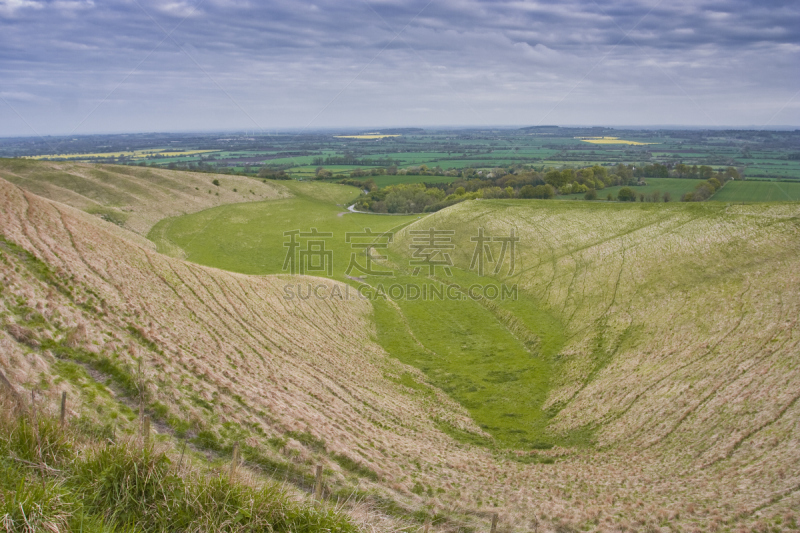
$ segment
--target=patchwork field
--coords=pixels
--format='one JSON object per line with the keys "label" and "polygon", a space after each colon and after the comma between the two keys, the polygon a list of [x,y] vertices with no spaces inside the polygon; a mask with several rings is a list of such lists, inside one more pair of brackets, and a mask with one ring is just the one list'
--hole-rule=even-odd
{"label": "patchwork field", "polygon": [[[707,165],[717,170],[733,166],[748,178],[800,180],[800,138],[796,131],[635,129],[563,127],[544,127],[523,128],[414,129],[410,130],[317,132],[292,133],[240,132],[221,137],[215,134],[138,134],[51,138],[46,145],[31,139],[0,139],[0,156],[110,163],[257,175],[261,168],[284,171],[297,180],[312,178],[320,166],[335,174],[378,169],[412,169],[421,165],[442,170],[472,168],[487,171],[497,167],[519,166],[541,170],[546,167],[562,168],[600,165],[610,167],[623,163],[640,169],[658,163],[672,169],[680,163],[690,167]],[[415,181],[416,175],[394,176],[393,181]],[[443,181],[435,172],[429,177]]]}
{"label": "patchwork field", "polygon": [[[148,231],[160,254],[125,229],[1,181],[0,208],[3,321],[1,367],[17,389],[41,388],[52,404],[65,386],[86,417],[125,433],[136,428],[131,393],[122,386],[139,359],[145,362],[149,411],[165,441],[188,439],[197,450],[225,455],[234,441],[245,442],[251,462],[301,484],[314,464],[324,462],[334,494],[356,494],[409,519],[434,516],[436,528],[485,527],[493,511],[501,514],[501,531],[795,529],[800,495],[798,316],[800,312],[800,204],[634,203],[485,200],[464,202],[426,217],[349,214],[345,206],[359,191],[341,186],[299,182],[257,184],[274,189],[273,200],[222,206],[159,221]],[[303,277],[285,272],[290,230],[309,232],[313,228],[333,234],[322,239],[332,268]],[[428,298],[392,297],[390,285],[440,291],[451,296]],[[371,242],[387,244],[365,253],[345,235],[372,229]],[[516,288],[516,298],[465,298],[503,285]],[[447,260],[430,271],[430,260],[445,260],[425,238],[438,230]],[[346,269],[353,260],[364,266],[367,254],[381,276]],[[517,239],[513,256],[501,244],[511,232]],[[476,272],[476,244],[487,269]],[[360,289],[366,298],[335,298]],[[392,232],[391,243],[374,236]]]}

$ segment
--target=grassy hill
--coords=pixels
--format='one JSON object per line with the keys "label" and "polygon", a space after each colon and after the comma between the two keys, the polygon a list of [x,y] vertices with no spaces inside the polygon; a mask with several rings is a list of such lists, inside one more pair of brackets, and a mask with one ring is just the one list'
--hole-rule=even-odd
{"label": "grassy hill", "polygon": [[[347,266],[350,250],[344,244],[345,233],[362,231],[366,225],[378,232],[416,220],[419,216],[381,217],[353,214],[344,215],[346,208],[360,193],[356,188],[323,183],[287,181],[282,185],[290,196],[280,199],[258,202],[225,205],[188,216],[167,218],[156,224],[147,236],[156,243],[160,252],[184,257],[191,261],[246,274],[281,273],[285,257],[284,232],[294,230],[308,231],[315,226],[320,232],[335,231],[335,247],[331,248],[335,254],[334,264]],[[346,279],[339,271],[337,279]]]}
{"label": "grassy hill", "polygon": [[37,161],[28,159],[0,159],[0,177],[40,196],[64,203],[96,215],[141,235],[146,235],[153,225],[162,218],[192,213],[219,205],[285,197],[290,195],[285,188],[274,183],[263,183],[246,177],[177,171],[127,166]]}
{"label": "grassy hill", "polygon": [[[219,208],[162,221],[150,234],[170,239],[192,262],[157,254],[124,229],[0,181],[2,316],[0,367],[19,393],[39,388],[51,407],[65,387],[77,401],[72,417],[102,432],[133,433],[141,397],[163,440],[187,439],[197,451],[224,458],[235,441],[246,443],[245,458],[258,470],[304,484],[314,463],[325,463],[332,493],[358,495],[408,517],[445,516],[484,528],[492,512],[501,513],[501,530],[531,530],[534,517],[548,531],[792,529],[800,499],[798,373],[797,317],[800,313],[800,207],[796,204],[729,206],[717,204],[626,204],[537,201],[471,201],[423,218],[340,214],[351,190],[310,183],[289,184],[290,198]],[[320,286],[323,294],[366,286],[374,294],[379,284],[427,284],[461,291],[494,283],[518,286],[518,300],[285,299],[285,284]],[[333,272],[328,279],[279,274],[286,251],[283,230],[332,231]],[[394,278],[343,274],[352,251],[343,234],[366,227],[396,233],[386,259],[375,263],[394,272]],[[414,230],[452,230],[453,274],[413,275]],[[482,277],[470,268],[479,227],[494,236],[517,234],[515,273],[486,271]]]}

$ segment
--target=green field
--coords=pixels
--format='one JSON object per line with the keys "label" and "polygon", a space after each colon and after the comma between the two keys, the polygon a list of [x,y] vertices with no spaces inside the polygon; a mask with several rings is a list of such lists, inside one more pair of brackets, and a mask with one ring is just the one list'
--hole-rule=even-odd
{"label": "green field", "polygon": [[716,201],[733,202],[765,202],[788,201],[796,201],[800,200],[800,183],[769,181],[735,181],[727,184],[714,195],[710,200]]}
{"label": "green field", "polygon": [[321,232],[332,232],[334,236],[326,241],[326,250],[332,250],[334,271],[332,277],[346,280],[343,273],[349,263],[350,249],[345,242],[345,233],[362,231],[368,226],[375,232],[383,232],[416,220],[417,215],[376,217],[369,215],[347,213],[347,207],[361,193],[356,188],[327,183],[286,181],[278,183],[289,188],[295,196],[288,199],[248,204],[231,204],[186,216],[164,219],[155,226],[149,235],[163,253],[169,251],[171,242],[183,249],[188,260],[246,274],[281,273],[286,250],[284,232],[294,230],[307,232],[316,227]]}

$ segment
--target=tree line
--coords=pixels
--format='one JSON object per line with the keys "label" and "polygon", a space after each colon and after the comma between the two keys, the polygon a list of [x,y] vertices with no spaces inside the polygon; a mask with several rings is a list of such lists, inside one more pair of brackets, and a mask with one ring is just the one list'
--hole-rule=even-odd
{"label": "tree line", "polygon": [[[599,165],[578,169],[544,169],[540,171],[522,168],[496,168],[489,171],[462,169],[451,183],[438,183],[397,184],[379,188],[370,173],[359,169],[352,172],[350,177],[339,175],[339,183],[355,186],[362,189],[363,193],[356,203],[356,209],[384,213],[411,213],[436,211],[466,200],[477,199],[550,199],[560,195],[583,193],[586,200],[595,200],[599,198],[598,191],[611,186],[624,186],[619,191],[616,198],[610,193],[604,199],[611,201],[669,202],[673,199],[669,192],[654,191],[649,193],[637,192],[631,187],[646,185],[642,177],[636,176],[636,169],[632,166],[620,164],[610,169]],[[741,177],[736,170],[730,167],[724,171],[716,172],[712,171],[709,178],[698,184],[694,191],[683,195],[681,201],[700,201],[708,199],[728,180]],[[422,165],[413,171],[432,171]]]}
{"label": "tree line", "polygon": [[355,155],[351,153],[346,153],[342,155],[331,155],[324,157],[316,157],[312,160],[312,164],[317,167],[325,165],[346,165],[369,166],[379,166],[388,167],[395,166],[401,162],[388,157],[383,157],[375,159],[367,158],[359,158]]}

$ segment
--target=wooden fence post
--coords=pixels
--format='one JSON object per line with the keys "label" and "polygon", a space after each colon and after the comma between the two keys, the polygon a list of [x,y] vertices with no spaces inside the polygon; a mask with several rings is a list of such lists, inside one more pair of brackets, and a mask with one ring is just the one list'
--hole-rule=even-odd
{"label": "wooden fence post", "polygon": [[236,472],[239,461],[239,457],[240,453],[239,448],[239,443],[238,441],[234,443],[233,448],[232,455],[232,459],[229,472],[229,481],[233,481],[232,480]]}
{"label": "wooden fence post", "polygon": [[62,428],[65,426],[66,418],[67,394],[66,390],[62,392],[60,411],[60,424]]}
{"label": "wooden fence post", "polygon": [[142,431],[143,441],[146,446],[149,443],[150,431],[150,419],[149,415],[144,415],[142,422]]}
{"label": "wooden fence post", "polygon": [[498,514],[494,513],[492,517],[492,520],[490,533],[496,533],[496,528],[498,520]]}
{"label": "wooden fence post", "polygon": [[323,469],[322,465],[316,465],[316,479],[314,491],[315,498],[319,501],[322,501],[322,477]]}
{"label": "wooden fence post", "polygon": [[37,453],[39,461],[39,468],[41,479],[42,489],[46,490],[46,484],[44,466],[42,455],[42,444],[39,430],[36,405],[35,389],[31,389],[32,417],[32,424],[37,443]]}
{"label": "wooden fence post", "polygon": [[144,403],[143,392],[142,365],[142,359],[140,358],[138,362],[138,366],[136,382],[136,386],[139,398],[139,413],[140,423],[143,423],[144,417]]}

